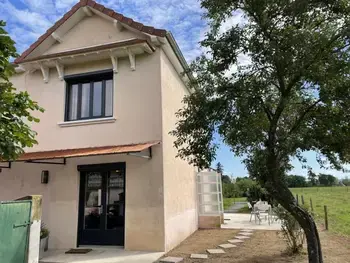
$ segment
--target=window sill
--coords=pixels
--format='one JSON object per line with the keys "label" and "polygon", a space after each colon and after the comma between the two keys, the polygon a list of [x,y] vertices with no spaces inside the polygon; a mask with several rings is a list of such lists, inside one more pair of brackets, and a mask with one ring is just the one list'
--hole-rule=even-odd
{"label": "window sill", "polygon": [[91,119],[85,120],[69,121],[58,123],[58,126],[63,127],[81,126],[86,125],[100,124],[107,123],[111,123],[116,121],[116,119],[112,117],[107,117],[109,118],[105,118]]}

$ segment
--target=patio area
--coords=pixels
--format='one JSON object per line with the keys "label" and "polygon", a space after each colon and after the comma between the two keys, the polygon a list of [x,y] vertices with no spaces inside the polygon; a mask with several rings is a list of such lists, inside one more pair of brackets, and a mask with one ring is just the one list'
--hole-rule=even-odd
{"label": "patio area", "polygon": [[87,248],[92,248],[93,250],[86,254],[65,254],[66,250],[50,250],[46,252],[44,257],[38,263],[118,263],[122,262],[135,263],[153,263],[165,253],[163,252],[151,252],[131,251],[127,251],[120,247],[89,247]]}
{"label": "patio area", "polygon": [[259,223],[258,219],[255,223],[254,216],[252,216],[252,219],[250,223],[250,218],[251,214],[231,213],[224,213],[224,224],[221,225],[221,228],[228,229],[244,229],[265,230],[281,230],[281,225],[280,221],[273,221],[269,226],[268,220],[262,219],[260,223]]}

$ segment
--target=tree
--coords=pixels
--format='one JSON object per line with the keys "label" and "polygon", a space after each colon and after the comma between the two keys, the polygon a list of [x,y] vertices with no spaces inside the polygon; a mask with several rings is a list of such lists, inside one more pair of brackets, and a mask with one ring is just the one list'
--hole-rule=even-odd
{"label": "tree", "polygon": [[303,176],[294,175],[290,175],[286,177],[287,181],[287,184],[289,188],[291,188],[306,187],[307,185],[306,178]]}
{"label": "tree", "polygon": [[316,174],[310,169],[308,171],[308,179],[311,185],[311,186],[315,186],[318,185],[318,179]]}
{"label": "tree", "polygon": [[320,173],[319,176],[319,183],[324,186],[331,186],[336,184],[337,178],[329,174],[324,174]]}
{"label": "tree", "polygon": [[39,111],[43,112],[43,109],[35,102],[31,100],[27,92],[17,92],[13,86],[9,79],[14,74],[14,68],[8,60],[17,56],[16,50],[14,45],[14,41],[10,38],[4,28],[6,24],[4,21],[0,20],[0,160],[10,160],[15,159],[23,152],[23,148],[32,146],[37,143],[35,139],[36,133],[30,129],[29,123],[33,121],[37,122],[40,120],[31,114],[35,111]]}
{"label": "tree", "polygon": [[345,177],[342,181],[342,183],[346,186],[350,186],[350,179],[347,177]]}
{"label": "tree", "polygon": [[223,185],[224,184],[231,184],[232,182],[231,183],[231,178],[227,175],[222,175],[221,177]]}
{"label": "tree", "polygon": [[223,175],[223,166],[219,161],[216,165],[216,172],[220,174],[221,175]]}
{"label": "tree", "polygon": [[[277,1],[269,0],[202,0],[201,5],[205,9],[210,28],[201,44],[206,53],[195,60],[189,71],[196,78],[190,79],[189,86],[193,92],[184,98],[184,106],[177,114],[179,120],[175,129],[172,133],[177,138],[174,144],[178,151],[179,156],[200,167],[207,167],[214,160],[217,147],[213,140],[217,133],[231,149],[233,153],[244,158],[245,163],[262,186],[289,212],[294,216],[304,230],[307,239],[309,262],[316,263],[324,262],[317,227],[311,215],[297,204],[286,182],[286,173],[290,168],[292,158],[298,158],[305,166],[306,161],[302,152],[313,150],[317,153],[319,163],[323,168],[326,164],[335,169],[342,169],[342,164],[349,161],[350,125],[350,65],[349,61],[350,31],[349,27],[350,11],[349,1],[335,0],[330,1],[286,0]],[[241,15],[245,20],[238,25],[228,26],[236,15]],[[242,55],[249,63],[241,64]]]}

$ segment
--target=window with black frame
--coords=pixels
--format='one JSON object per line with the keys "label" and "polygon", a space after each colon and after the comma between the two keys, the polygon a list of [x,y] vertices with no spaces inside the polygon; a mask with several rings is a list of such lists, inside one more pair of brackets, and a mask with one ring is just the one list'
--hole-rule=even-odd
{"label": "window with black frame", "polygon": [[67,84],[66,99],[65,121],[85,120],[90,119],[112,117],[113,115],[113,75],[112,71],[103,71],[86,74],[67,76],[65,79]]}

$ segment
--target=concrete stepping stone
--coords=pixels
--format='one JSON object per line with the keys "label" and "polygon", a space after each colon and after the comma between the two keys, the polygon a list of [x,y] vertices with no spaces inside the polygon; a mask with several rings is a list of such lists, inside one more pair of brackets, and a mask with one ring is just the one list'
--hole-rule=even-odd
{"label": "concrete stepping stone", "polygon": [[197,259],[207,259],[208,257],[208,255],[206,254],[191,254],[190,258]]}
{"label": "concrete stepping stone", "polygon": [[250,229],[242,229],[239,231],[244,232],[254,232],[254,230]]}
{"label": "concrete stepping stone", "polygon": [[207,249],[207,252],[210,254],[222,254],[226,252],[222,249]]}
{"label": "concrete stepping stone", "polygon": [[161,259],[160,262],[167,263],[174,263],[183,262],[183,258],[179,257],[168,257]]}
{"label": "concrete stepping stone", "polygon": [[251,237],[249,236],[235,236],[236,239],[248,239]]}
{"label": "concrete stepping stone", "polygon": [[239,235],[248,236],[254,235],[252,234],[254,233],[245,232],[240,232]]}
{"label": "concrete stepping stone", "polygon": [[222,244],[218,246],[225,249],[237,247],[236,245],[230,244]]}
{"label": "concrete stepping stone", "polygon": [[236,244],[241,243],[242,243],[245,241],[238,239],[231,239],[233,240],[228,240],[229,243],[235,244],[238,243]]}

